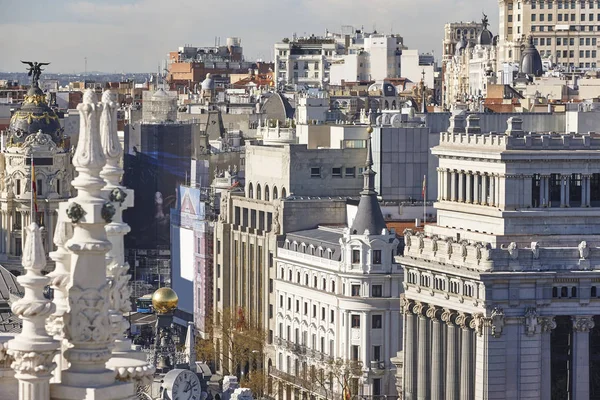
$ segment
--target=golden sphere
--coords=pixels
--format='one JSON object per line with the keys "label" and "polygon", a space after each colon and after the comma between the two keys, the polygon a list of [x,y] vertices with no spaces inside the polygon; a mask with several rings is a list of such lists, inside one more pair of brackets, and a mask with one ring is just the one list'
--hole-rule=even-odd
{"label": "golden sphere", "polygon": [[164,314],[169,313],[176,309],[178,304],[178,296],[175,291],[170,288],[164,287],[155,291],[152,296],[152,304],[156,312],[160,314]]}
{"label": "golden sphere", "polygon": [[367,133],[371,134],[373,131],[373,129],[371,125],[369,125],[367,129]]}

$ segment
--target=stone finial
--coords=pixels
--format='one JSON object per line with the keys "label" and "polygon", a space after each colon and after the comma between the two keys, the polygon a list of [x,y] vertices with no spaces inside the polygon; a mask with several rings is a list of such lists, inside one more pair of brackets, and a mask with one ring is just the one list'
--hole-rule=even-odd
{"label": "stone finial", "polygon": [[44,296],[44,287],[50,282],[50,278],[42,275],[41,271],[46,266],[46,260],[40,227],[34,223],[27,228],[29,233],[26,238],[22,260],[26,274],[17,278],[19,282],[24,288],[24,297],[13,304],[11,308],[16,315],[23,320],[23,327],[21,333],[8,343],[8,353],[14,360],[11,366],[16,372],[15,376],[19,381],[19,399],[23,400],[48,398],[50,380],[56,364],[53,359],[59,348],[59,343],[48,334],[45,329],[45,321],[55,310],[55,305]]}
{"label": "stone finial", "polygon": [[471,114],[467,116],[466,121],[466,133],[477,134],[481,133],[480,120],[478,116],[474,114]]}
{"label": "stone finial", "polygon": [[524,136],[524,132],[522,128],[523,121],[521,118],[517,117],[510,117],[507,121],[507,129],[504,133],[508,136],[518,137],[522,137]]}
{"label": "stone finial", "polygon": [[449,134],[450,133],[465,133],[465,119],[464,115],[460,114],[454,114],[449,118],[450,125],[448,129]]}
{"label": "stone finial", "polygon": [[103,93],[102,98],[102,104],[103,106],[100,119],[100,133],[102,149],[104,155],[106,159],[106,164],[103,169],[101,175],[107,183],[107,188],[114,188],[119,186],[119,182],[123,171],[119,164],[123,151],[118,137],[117,126],[117,94],[109,90]]}
{"label": "stone finial", "polygon": [[83,102],[76,107],[80,113],[80,124],[79,139],[73,159],[73,165],[79,170],[83,168],[99,171],[105,164],[106,160],[102,150],[102,145],[100,140],[99,123],[102,105],[97,103],[97,99],[96,95],[91,89],[87,89],[84,93],[83,98]]}
{"label": "stone finial", "polygon": [[586,259],[589,257],[590,251],[586,241],[582,241],[578,246],[578,248],[580,259]]}

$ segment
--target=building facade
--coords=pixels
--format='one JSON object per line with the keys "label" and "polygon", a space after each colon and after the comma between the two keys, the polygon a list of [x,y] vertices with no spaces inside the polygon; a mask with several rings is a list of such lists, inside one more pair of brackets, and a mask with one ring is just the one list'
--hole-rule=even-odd
{"label": "building facade", "polygon": [[506,133],[483,134],[474,129],[475,121],[467,130],[455,128],[452,117],[449,131],[441,133],[439,145],[431,150],[439,159],[438,178],[437,224],[426,226],[424,234],[405,230],[405,250],[399,261],[403,265],[405,296],[402,301],[404,314],[403,395],[405,399],[515,399],[593,399],[600,394],[598,352],[594,339],[598,333],[600,306],[597,287],[600,277],[596,252],[600,199],[600,138],[595,134],[563,134],[525,133],[518,118],[509,118]]}
{"label": "building facade", "polygon": [[[57,220],[59,203],[72,196],[71,182],[74,177],[70,139],[64,136],[58,117],[46,102],[46,97],[35,81],[27,93],[21,108],[12,115],[10,125],[2,136],[3,151],[0,155],[0,203],[2,226],[0,237],[0,258],[3,265],[12,272],[22,273],[21,258],[23,245],[27,234],[27,226],[34,221],[45,228],[42,233],[44,247],[47,253],[54,249],[53,235]],[[32,185],[32,173],[35,173],[35,180]]]}
{"label": "building facade", "polygon": [[578,1],[569,0],[548,1],[528,0],[524,1],[510,0],[499,0],[499,65],[506,63],[520,63],[522,45],[526,44],[526,39],[529,34],[533,35],[535,44],[538,48],[543,58],[547,58],[560,67],[570,70],[577,68],[585,69],[596,68],[600,55],[597,50],[596,43],[600,36],[600,15],[597,1],[590,0]]}
{"label": "building facade", "polygon": [[397,396],[392,368],[390,360],[400,348],[400,337],[397,330],[400,320],[397,314],[402,275],[399,265],[394,262],[399,242],[394,232],[388,231],[376,197],[371,156],[363,173],[365,182],[356,214],[346,227],[322,227],[288,233],[279,241],[275,261],[274,289],[276,301],[273,313],[276,325],[275,338],[276,363],[269,366],[270,374],[278,380],[278,398],[303,398],[308,395],[326,398],[338,398],[343,394],[365,396]]}

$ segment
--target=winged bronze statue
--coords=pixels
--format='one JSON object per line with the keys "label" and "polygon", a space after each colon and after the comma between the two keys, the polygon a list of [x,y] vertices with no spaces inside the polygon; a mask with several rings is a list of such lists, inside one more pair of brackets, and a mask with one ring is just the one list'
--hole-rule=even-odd
{"label": "winged bronze statue", "polygon": [[39,79],[43,69],[40,67],[51,64],[49,63],[25,61],[20,60],[23,63],[29,65],[28,72],[28,76],[32,76],[32,86],[39,86]]}

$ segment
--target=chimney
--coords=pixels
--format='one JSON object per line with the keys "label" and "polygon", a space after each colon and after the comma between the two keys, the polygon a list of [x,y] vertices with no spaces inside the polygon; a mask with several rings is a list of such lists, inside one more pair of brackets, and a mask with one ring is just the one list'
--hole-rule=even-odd
{"label": "chimney", "polygon": [[521,118],[517,117],[510,117],[507,121],[507,129],[504,133],[508,136],[518,137],[522,137],[524,136],[524,132],[522,129],[522,124],[523,122]]}
{"label": "chimney", "polygon": [[481,133],[481,128],[479,124],[480,123],[480,119],[477,115],[473,114],[471,114],[467,116],[466,121],[466,133],[479,134]]}
{"label": "chimney", "polygon": [[450,133],[464,133],[465,131],[465,119],[463,115],[461,114],[454,114],[449,118],[450,125],[448,129],[449,134]]}

